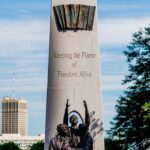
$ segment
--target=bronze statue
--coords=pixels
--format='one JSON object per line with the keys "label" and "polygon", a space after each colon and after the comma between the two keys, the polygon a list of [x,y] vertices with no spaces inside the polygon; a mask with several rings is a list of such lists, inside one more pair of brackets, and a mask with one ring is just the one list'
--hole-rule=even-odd
{"label": "bronze statue", "polygon": [[65,112],[64,116],[63,123],[67,125],[69,128],[70,137],[70,138],[72,142],[72,146],[73,148],[77,148],[77,147],[79,143],[78,128],[78,117],[74,114],[71,116],[69,120],[71,124],[71,126],[69,127],[68,122],[68,116],[69,118],[68,110],[70,105],[69,104],[69,100],[67,100],[66,105]]}
{"label": "bronze statue", "polygon": [[78,149],[89,150],[93,150],[93,140],[89,132],[88,133],[90,122],[90,118],[88,109],[87,104],[85,100],[83,102],[85,110],[85,119],[84,123],[79,124],[79,127],[78,124],[78,118],[76,114],[71,115],[69,119],[71,126],[69,127],[68,121],[69,113],[68,115],[69,105],[69,100],[67,100],[66,105],[65,112],[63,120],[63,124],[59,124],[57,127],[57,135],[53,138],[51,139],[49,147],[49,150],[69,150]]}
{"label": "bronze statue", "polygon": [[91,31],[93,27],[94,18],[95,14],[95,6],[91,6],[79,4],[71,4],[67,5],[62,5],[54,6],[53,9],[56,23],[58,30],[62,31],[63,30],[87,30]]}
{"label": "bronze statue", "polygon": [[56,136],[55,137],[51,139],[49,147],[49,150],[71,150],[70,144],[69,141],[70,143],[69,136],[69,132],[68,127],[64,124],[59,124],[57,127],[57,132],[58,132]]}
{"label": "bronze statue", "polygon": [[78,127],[79,132],[80,142],[78,145],[79,150],[80,149],[89,150],[93,150],[93,140],[91,136],[91,135],[88,130],[89,130],[88,126],[85,124],[79,124],[79,129]]}
{"label": "bronze statue", "polygon": [[[85,108],[85,122],[84,122],[88,127],[90,124],[90,117],[87,105],[86,101],[84,99],[83,103]],[[64,118],[63,119],[63,123],[67,125],[68,127],[69,125],[68,124],[68,120],[69,114],[68,113],[70,104],[69,106],[69,99],[67,99],[65,111]],[[69,120],[71,124],[71,127],[76,128],[77,128],[78,120],[78,118],[74,113],[70,118]]]}
{"label": "bronze statue", "polygon": [[[66,124],[69,128],[70,136],[70,138],[72,142],[72,148],[80,148],[78,147],[82,148],[83,146],[83,149],[85,144],[86,146],[86,142],[87,143],[90,143],[88,142],[87,141],[93,142],[92,138],[89,138],[90,136],[90,132],[89,134],[88,130],[90,123],[90,118],[88,109],[87,104],[85,100],[83,102],[85,109],[85,122],[83,123],[86,127],[86,130],[83,130],[82,132],[81,127],[79,130],[78,125],[78,118],[75,114],[71,115],[69,120],[71,125],[70,128],[68,124],[68,120],[69,114],[68,116],[69,105],[70,107],[69,102],[69,100],[67,100],[66,105],[64,117],[63,122],[64,120],[64,124]],[[83,138],[84,136],[84,140]],[[90,140],[88,139],[92,139]],[[84,143],[84,145],[82,144]],[[90,146],[92,147],[93,147],[93,146]],[[90,148],[89,150],[91,150]],[[94,144],[91,144],[92,145]]]}

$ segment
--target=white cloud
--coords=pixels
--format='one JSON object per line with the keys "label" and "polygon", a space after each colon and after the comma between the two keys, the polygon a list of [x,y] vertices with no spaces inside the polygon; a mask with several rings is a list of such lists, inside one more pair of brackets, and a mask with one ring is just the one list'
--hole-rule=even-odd
{"label": "white cloud", "polygon": [[2,4],[0,5],[0,9],[10,9],[8,10],[13,9],[15,10],[18,9],[16,10],[21,9],[31,9],[32,10],[37,9],[41,10],[42,9],[46,10],[44,9],[48,10],[50,7],[50,2],[43,2],[45,1],[41,2],[39,2],[35,1],[37,2],[33,2],[31,1],[30,3],[26,2],[23,2],[23,1],[19,3],[13,3],[13,2],[9,4],[8,3],[6,4]]}
{"label": "white cloud", "polygon": [[30,93],[37,92],[35,93],[44,92],[46,91],[47,81],[46,77],[44,78],[36,77],[32,77],[26,78],[28,77],[24,78],[26,77],[18,79],[17,77],[13,83],[13,79],[12,81],[7,79],[4,79],[0,80],[1,86],[3,86],[3,88],[1,88],[1,93],[9,92],[8,93],[9,95],[10,91],[14,90],[19,93]]}
{"label": "white cloud", "polygon": [[131,41],[132,37],[132,33],[133,33],[146,26],[150,23],[150,18],[141,18],[123,19],[117,18],[115,19],[105,19],[99,20],[99,29],[100,27],[99,34],[100,39],[99,41],[102,46],[112,47],[115,46],[126,45]]}
{"label": "white cloud", "polygon": [[100,4],[100,2],[98,6],[100,11],[101,8],[102,11],[106,11],[109,10],[107,11],[118,10],[116,11],[123,10],[129,10],[127,11],[131,10],[135,10],[134,11],[138,9],[139,10],[140,8],[140,10],[144,8],[147,9],[145,8],[149,8],[149,5],[148,7],[144,5],[134,4]]}
{"label": "white cloud", "polygon": [[116,54],[117,53],[113,53],[113,51],[111,52],[102,52],[101,55],[101,60],[103,63],[106,62],[113,62],[111,63],[117,62],[121,62],[126,60],[126,58],[121,52]]}
{"label": "white cloud", "polygon": [[44,20],[39,20],[41,21],[36,20],[30,21],[20,21],[10,20],[12,21],[6,20],[1,20],[0,23],[0,56],[2,57],[7,56],[5,57],[11,56],[15,56],[27,54],[32,52],[36,52],[38,50],[45,49],[43,48],[48,48],[49,32],[49,22]]}
{"label": "white cloud", "polygon": [[123,79],[124,79],[124,76],[122,75],[103,75],[102,78],[102,90],[107,91],[115,91],[119,90],[117,91],[124,90],[127,86],[121,84]]}
{"label": "white cloud", "polygon": [[[25,94],[33,93],[46,92],[47,81],[46,76],[47,78],[47,64],[48,60],[49,32],[49,22],[44,20],[25,20],[21,21],[11,20],[0,20],[0,56],[1,60],[0,61],[1,63],[0,68],[1,72],[0,75],[1,81],[0,79],[0,84],[2,88],[0,90],[0,94],[2,97],[8,95],[10,95],[11,91],[14,90],[18,93],[27,93]],[[13,79],[12,75],[14,72],[16,76],[15,79],[15,83],[13,86]]]}
{"label": "white cloud", "polygon": [[113,107],[116,103],[116,99],[113,97],[112,99],[106,100],[106,98],[103,102],[103,107],[104,105],[106,109],[109,110],[111,106],[112,109],[112,105]]}

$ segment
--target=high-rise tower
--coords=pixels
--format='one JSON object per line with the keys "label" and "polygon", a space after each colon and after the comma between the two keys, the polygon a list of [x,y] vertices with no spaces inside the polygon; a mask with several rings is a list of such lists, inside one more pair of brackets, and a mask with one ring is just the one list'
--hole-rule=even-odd
{"label": "high-rise tower", "polygon": [[26,101],[21,99],[16,99],[7,97],[2,99],[2,134],[14,134],[27,135],[27,103]]}
{"label": "high-rise tower", "polygon": [[51,3],[50,38],[49,63],[48,80],[47,100],[46,121],[46,129],[45,134],[46,138],[45,145],[45,150],[48,150],[49,143],[51,139],[56,133],[56,128],[58,124],[63,122],[63,118],[66,102],[69,98],[69,114],[75,113],[79,116],[81,120],[84,120],[85,114],[83,100],[87,101],[87,105],[90,115],[90,119],[91,121],[89,130],[93,138],[94,144],[94,150],[104,150],[103,128],[102,117],[102,111],[100,83],[99,50],[98,46],[97,11],[97,5],[96,0],[52,0]]}

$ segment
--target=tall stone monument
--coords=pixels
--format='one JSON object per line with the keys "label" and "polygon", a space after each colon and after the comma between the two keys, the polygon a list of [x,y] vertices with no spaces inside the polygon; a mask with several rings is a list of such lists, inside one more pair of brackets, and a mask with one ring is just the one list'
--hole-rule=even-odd
{"label": "tall stone monument", "polygon": [[93,138],[94,144],[94,150],[104,150],[103,128],[102,117],[102,110],[100,84],[99,59],[98,36],[98,31],[97,26],[98,22],[97,17],[97,5],[96,0],[52,0],[51,4],[50,37],[49,64],[48,79],[47,102],[46,116],[45,145],[45,150],[48,150],[48,148],[51,138],[55,136],[56,132],[56,128],[58,124],[63,123],[63,118],[66,102],[69,98],[69,113],[77,113],[81,118],[81,120],[84,120],[85,112],[83,104],[83,100],[85,100],[87,104],[90,115],[90,121],[91,121],[89,130]]}

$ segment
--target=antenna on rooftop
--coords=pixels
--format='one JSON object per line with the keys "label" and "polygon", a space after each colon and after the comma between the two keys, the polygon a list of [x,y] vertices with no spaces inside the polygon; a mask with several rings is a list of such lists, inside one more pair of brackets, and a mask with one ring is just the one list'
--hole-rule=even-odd
{"label": "antenna on rooftop", "polygon": [[15,72],[13,72],[12,75],[12,98],[15,98],[15,91],[16,93],[15,88]]}

